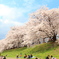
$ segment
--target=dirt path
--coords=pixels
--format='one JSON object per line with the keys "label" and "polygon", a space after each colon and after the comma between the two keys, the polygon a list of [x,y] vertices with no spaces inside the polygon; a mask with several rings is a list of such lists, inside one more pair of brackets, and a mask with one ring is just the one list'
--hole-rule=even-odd
{"label": "dirt path", "polygon": [[5,58],[8,59],[17,59],[15,58]]}
{"label": "dirt path", "polygon": [[[17,59],[17,58],[5,58],[8,59]],[[18,59],[21,59],[19,57]]]}

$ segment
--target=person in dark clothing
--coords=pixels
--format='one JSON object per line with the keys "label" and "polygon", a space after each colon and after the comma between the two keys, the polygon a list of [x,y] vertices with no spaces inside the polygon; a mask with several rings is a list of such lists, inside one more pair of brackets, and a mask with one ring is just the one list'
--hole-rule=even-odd
{"label": "person in dark clothing", "polygon": [[16,58],[18,59],[19,57],[19,55],[17,55]]}
{"label": "person in dark clothing", "polygon": [[31,54],[30,57],[31,58],[34,56]]}
{"label": "person in dark clothing", "polygon": [[31,58],[29,54],[27,58],[28,59],[30,59]]}
{"label": "person in dark clothing", "polygon": [[28,56],[25,54],[24,57],[25,58]]}
{"label": "person in dark clothing", "polygon": [[49,55],[45,58],[48,59],[49,59],[50,55]]}
{"label": "person in dark clothing", "polygon": [[3,59],[6,59],[6,56],[4,56]]}
{"label": "person in dark clothing", "polygon": [[49,57],[46,57],[46,59],[49,59]]}
{"label": "person in dark clothing", "polygon": [[34,59],[39,59],[37,57]]}

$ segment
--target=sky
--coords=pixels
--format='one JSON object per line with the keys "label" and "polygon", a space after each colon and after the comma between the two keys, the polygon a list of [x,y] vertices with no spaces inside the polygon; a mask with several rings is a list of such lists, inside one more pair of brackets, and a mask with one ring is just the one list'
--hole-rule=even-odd
{"label": "sky", "polygon": [[55,8],[59,8],[59,0],[0,0],[0,40],[5,38],[8,32],[12,26],[20,26],[27,22],[29,18],[29,14],[35,11],[41,7],[42,6],[46,6],[50,9]]}

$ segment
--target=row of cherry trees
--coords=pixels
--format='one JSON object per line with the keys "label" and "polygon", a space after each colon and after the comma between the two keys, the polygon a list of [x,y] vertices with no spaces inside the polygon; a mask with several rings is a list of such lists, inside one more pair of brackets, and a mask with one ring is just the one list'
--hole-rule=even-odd
{"label": "row of cherry trees", "polygon": [[[37,11],[30,14],[30,16],[29,21],[22,26],[17,26],[11,27],[11,28],[7,35],[6,34],[6,38],[0,41],[0,46],[1,44],[0,49],[1,47],[0,51],[6,50],[7,49],[16,48],[17,46],[17,48],[25,46],[29,46],[33,44],[39,44],[41,39],[49,38],[51,41],[55,42],[56,41],[56,37],[59,33],[59,8],[53,9],[49,9],[46,7],[44,8],[42,8],[38,10]],[[2,46],[3,44],[3,48]]]}

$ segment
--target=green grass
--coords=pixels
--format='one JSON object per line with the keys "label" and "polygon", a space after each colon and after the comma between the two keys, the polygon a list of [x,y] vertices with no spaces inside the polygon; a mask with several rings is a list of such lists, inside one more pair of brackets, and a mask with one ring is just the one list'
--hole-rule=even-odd
{"label": "green grass", "polygon": [[3,52],[2,51],[2,55],[9,55],[6,57],[16,57],[17,54],[21,55],[19,54],[22,53],[22,57],[25,55],[23,54],[28,54],[26,55],[32,54],[37,57],[40,58],[46,59],[44,58],[48,55],[52,55],[58,59],[59,59],[59,46],[57,45],[58,46],[53,46],[53,44],[51,43],[44,43],[42,44],[38,44],[40,45],[33,46],[29,48],[23,47],[24,48],[19,48],[7,50]]}

